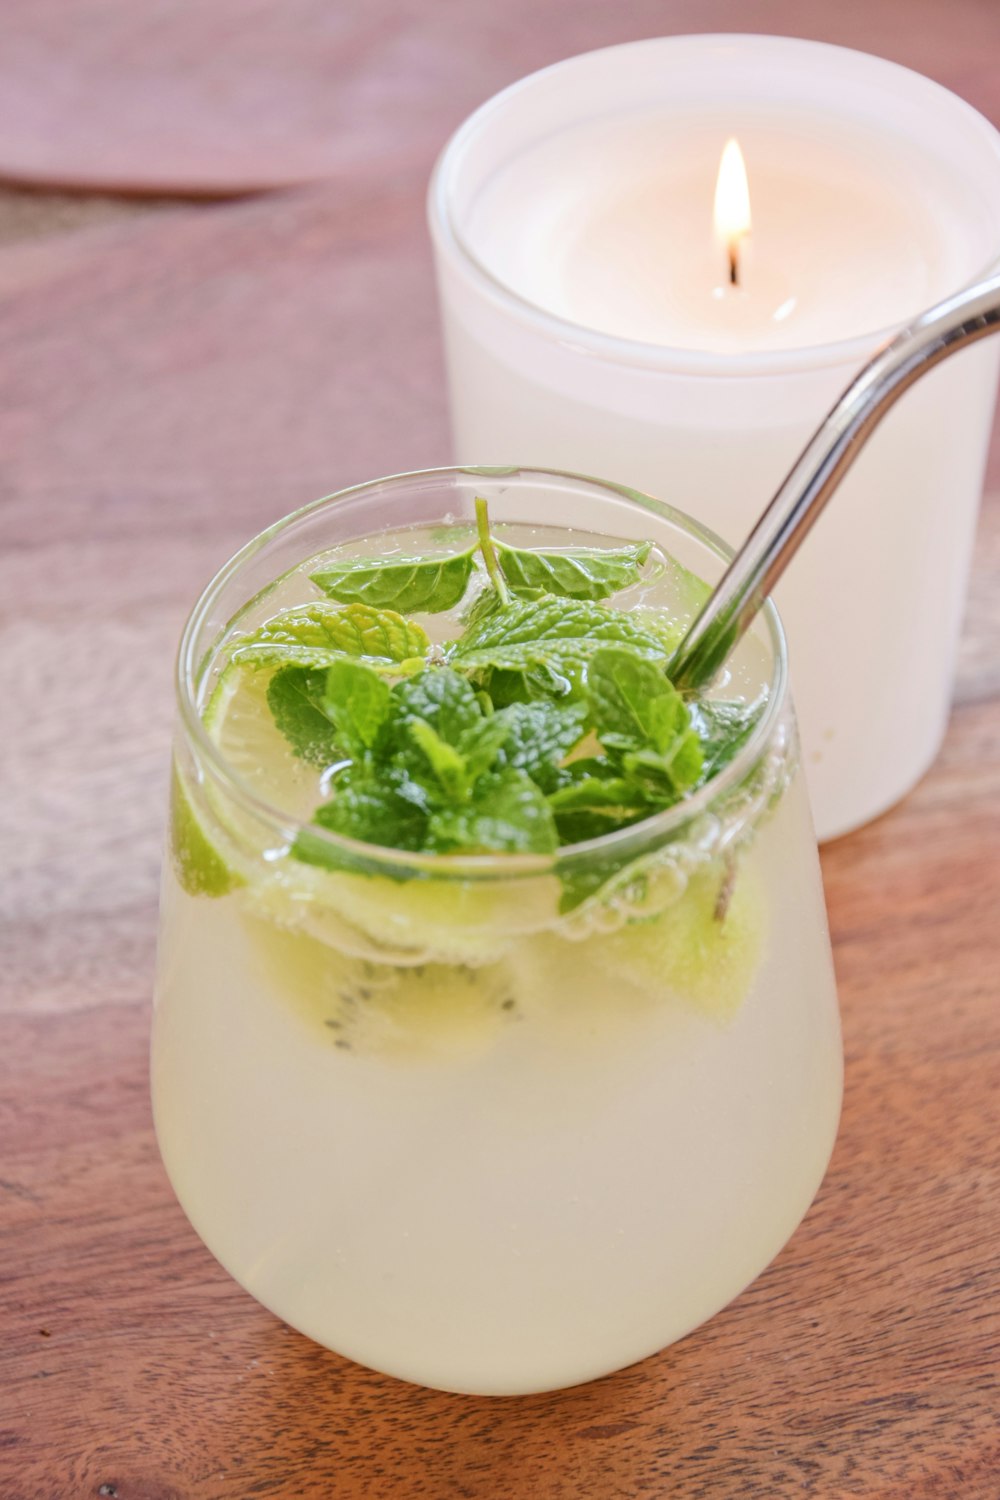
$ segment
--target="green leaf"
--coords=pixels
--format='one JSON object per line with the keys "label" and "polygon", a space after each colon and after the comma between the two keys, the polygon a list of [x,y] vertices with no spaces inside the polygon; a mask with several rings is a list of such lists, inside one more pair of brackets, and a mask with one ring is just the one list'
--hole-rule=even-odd
{"label": "green leaf", "polygon": [[267,701],[277,728],[289,743],[295,755],[315,766],[327,767],[338,757],[338,746],[334,727],[321,707],[326,687],[326,672],[288,665],[278,670],[267,685]]}
{"label": "green leaf", "polygon": [[409,733],[421,752],[445,796],[457,799],[465,795],[470,778],[465,758],[460,751],[441,738],[435,730],[425,719],[411,717],[407,725]]}
{"label": "green leaf", "polygon": [[391,610],[379,610],[360,603],[342,610],[319,601],[283,612],[241,640],[232,652],[232,662],[253,667],[272,667],[288,664],[316,668],[326,667],[342,655],[360,659],[377,670],[396,673],[425,656],[430,643],[422,628]]}
{"label": "green leaf", "polygon": [[494,706],[499,709],[517,703],[530,703],[544,701],[567,701],[573,693],[580,691],[580,669],[565,675],[545,665],[537,665],[525,670],[486,669],[483,679]]}
{"label": "green leaf", "polygon": [[362,662],[342,657],[333,663],[327,671],[322,706],[323,712],[335,727],[338,743],[350,756],[362,756],[373,747],[392,710],[392,695],[388,684],[373,670]]}
{"label": "green leaf", "polygon": [[698,734],[703,749],[702,782],[710,780],[730,762],[750,737],[766,706],[766,698],[762,698],[751,704],[728,701],[706,700],[691,702],[689,707],[692,723]]}
{"label": "green leaf", "polygon": [[521,672],[540,665],[562,673],[610,644],[624,644],[638,654],[663,662],[666,656],[662,643],[650,633],[633,624],[629,616],[591,601],[562,599],[545,596],[539,600],[514,600],[510,606],[476,623],[450,649],[449,660],[464,670],[492,667]]}
{"label": "green leaf", "polygon": [[586,730],[589,713],[587,703],[571,702],[562,707],[551,702],[541,701],[515,704],[498,711],[494,716],[494,722],[501,721],[506,731],[503,743],[502,761],[507,767],[525,771],[547,791],[555,784],[557,763],[581,740]]}
{"label": "green leaf", "polygon": [[649,811],[649,803],[638,786],[629,778],[613,774],[599,777],[589,774],[558,788],[549,795],[549,803],[555,812],[608,810],[625,818],[638,811]]}
{"label": "green leaf", "polygon": [[471,801],[435,812],[430,818],[429,835],[432,846],[437,852],[469,852],[550,853],[557,847],[558,839],[554,821],[544,795],[523,771],[508,769],[479,778]]}
{"label": "green leaf", "polygon": [[701,779],[702,757],[701,745],[694,731],[691,730],[678,736],[670,750],[665,753],[648,750],[639,750],[626,753],[622,759],[622,769],[650,799],[661,803],[677,801]]}
{"label": "green leaf", "polygon": [[641,567],[648,557],[652,544],[648,542],[603,549],[578,549],[562,552],[550,552],[516,549],[496,542],[496,552],[505,577],[512,590],[520,596],[526,591],[541,591],[553,595],[592,601],[606,598],[638,581]]}
{"label": "green leaf", "polygon": [[328,567],[310,575],[313,582],[327,595],[343,603],[358,602],[378,608],[409,612],[437,613],[450,609],[462,599],[473,572],[476,546],[459,553],[447,556],[373,559],[365,558],[355,559]]}
{"label": "green leaf", "polygon": [[601,780],[614,779],[620,777],[620,769],[604,754],[577,757],[559,769],[557,786],[553,790],[560,789],[591,777]]}
{"label": "green leaf", "polygon": [[[466,796],[475,781],[493,766],[513,727],[503,715],[494,714],[488,699],[489,713],[484,714],[480,695],[469,696],[470,685],[460,676],[445,669],[435,673],[433,682],[412,684],[408,693],[398,695],[406,708],[405,725],[445,794],[457,801]],[[425,717],[412,716],[412,706],[422,700],[439,728],[435,728]],[[414,775],[420,775],[411,758],[403,756]]]}
{"label": "green leaf", "polygon": [[[432,668],[396,684],[392,690],[399,717],[401,734],[406,738],[405,727],[408,720],[418,718],[426,721],[445,742],[457,746],[463,731],[479,723],[483,715],[475,690],[470,682],[460,674],[447,668]],[[404,742],[397,736],[397,744]]]}
{"label": "green leaf", "polygon": [[563,770],[561,785],[549,794],[549,800],[562,844],[572,844],[599,837],[642,819],[655,809],[638,785],[621,774],[607,758],[592,757],[573,762]]}
{"label": "green leaf", "polygon": [[602,746],[620,755],[623,773],[639,782],[646,794],[659,800],[674,800],[696,784],[701,774],[702,750],[685,703],[661,670],[629,651],[610,649],[597,653],[591,661],[588,676],[588,692],[595,729]]}
{"label": "green leaf", "polygon": [[[335,779],[332,799],[317,810],[313,822],[321,828],[342,836],[384,847],[416,852],[426,848],[428,821],[419,790],[402,771],[391,769],[374,770],[367,765],[349,768]],[[304,862],[336,869],[353,866],[353,858],[344,856],[327,842],[304,829],[299,833],[292,850],[293,855]]]}
{"label": "green leaf", "polygon": [[[595,810],[585,809],[553,813],[561,845],[568,846],[603,837],[631,825],[649,815],[649,806],[638,812],[624,814],[614,809]],[[597,887],[608,875],[603,875],[600,880],[588,884],[588,891]],[[624,861],[615,864],[611,873],[615,873],[624,865]]]}
{"label": "green leaf", "polygon": [[513,727],[505,714],[491,712],[477,724],[465,730],[460,738],[459,746],[466,763],[470,780],[475,780],[493,767],[502,749],[506,747],[511,737]]}
{"label": "green leaf", "polygon": [[588,694],[596,733],[602,744],[609,748],[627,750],[645,748],[663,752],[690,727],[687,707],[661,669],[629,651],[604,649],[593,656],[588,673]]}

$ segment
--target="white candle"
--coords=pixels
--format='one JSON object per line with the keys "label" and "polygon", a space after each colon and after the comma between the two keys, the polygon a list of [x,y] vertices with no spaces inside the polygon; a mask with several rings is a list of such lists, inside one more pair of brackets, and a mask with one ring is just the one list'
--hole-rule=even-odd
{"label": "white candle", "polygon": [[[968,106],[929,81],[876,58],[787,38],[715,37],[656,39],[573,59],[517,84],[472,116],[443,154],[431,195],[459,462],[566,466],[634,485],[689,510],[737,545],[850,375],[896,325],[993,266],[1000,250],[1000,136]],[[890,806],[927,768],[943,733],[999,356],[990,341],[942,367],[905,397],[872,441],[776,594],[789,636],[807,767],[820,836],[841,833]],[[749,176],[752,234],[738,236],[740,285],[731,285],[727,233],[713,230],[713,201],[722,148],[731,136],[739,140]]]}
{"label": "white candle", "polygon": [[911,153],[882,145],[880,174],[861,176],[849,142],[815,132],[806,140],[748,123],[736,136],[750,170],[754,234],[741,240],[742,285],[730,287],[726,250],[713,230],[713,199],[725,136],[723,123],[694,137],[676,118],[645,114],[641,119],[580,126],[525,153],[492,178],[471,206],[465,234],[470,249],[497,277],[528,300],[567,320],[617,337],[679,348],[723,352],[800,348],[900,322],[961,279],[966,257],[952,182]]}

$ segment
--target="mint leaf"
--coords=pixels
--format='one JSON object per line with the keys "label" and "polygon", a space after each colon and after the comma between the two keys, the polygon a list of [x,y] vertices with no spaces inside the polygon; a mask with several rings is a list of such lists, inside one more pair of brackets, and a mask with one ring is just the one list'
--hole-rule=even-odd
{"label": "mint leaf", "polygon": [[[404,725],[445,795],[457,800],[466,797],[475,781],[492,767],[512,730],[504,716],[492,713],[492,706],[487,699],[490,712],[485,714],[479,694],[471,693],[471,685],[458,675],[445,669],[427,675],[432,681],[413,681],[404,693],[401,689],[396,700],[405,713]],[[404,751],[403,759],[413,774],[422,779],[423,772]],[[423,706],[430,719],[412,714],[414,706]]]}
{"label": "mint leaf", "polygon": [[326,686],[326,672],[293,666],[278,669],[267,686],[267,702],[277,728],[289,743],[295,755],[313,765],[326,768],[337,758],[338,749],[333,725],[321,708]]}
{"label": "mint leaf", "polygon": [[728,701],[704,700],[689,703],[689,710],[692,723],[698,734],[703,749],[702,782],[708,781],[730,762],[750,737],[766,706],[766,698],[762,698],[751,704]]}
{"label": "mint leaf", "polygon": [[582,691],[580,667],[564,674],[545,665],[535,665],[525,670],[485,669],[482,680],[494,706],[498,709],[516,704],[549,701],[564,703]]}
{"label": "mint leaf", "polygon": [[539,600],[514,600],[509,606],[477,622],[449,649],[449,661],[465,670],[493,667],[521,672],[541,665],[562,674],[575,664],[582,663],[603,647],[614,643],[626,645],[636,653],[660,662],[667,658],[662,644],[655,636],[632,623],[630,617],[591,601],[564,599],[545,596]]}
{"label": "mint leaf", "polygon": [[689,716],[683,701],[661,669],[627,650],[602,649],[592,658],[588,674],[588,693],[596,733],[605,747],[625,750],[649,748],[662,752],[689,728]]}
{"label": "mint leaf", "polygon": [[371,750],[391,713],[392,695],[389,686],[373,669],[359,661],[343,658],[334,662],[327,671],[321,709],[335,727],[338,743],[348,755],[359,757]]}
{"label": "mint leaf", "polygon": [[557,778],[557,764],[584,736],[589,715],[588,705],[582,702],[572,702],[563,707],[542,701],[514,704],[495,713],[493,722],[500,721],[506,731],[502,744],[502,762],[507,767],[524,771],[546,791],[551,790]]}
{"label": "mint leaf", "polygon": [[573,762],[560,773],[561,783],[548,797],[562,844],[572,844],[602,836],[646,817],[655,809],[640,787],[619,772],[606,758],[594,757]]}
{"label": "mint leaf", "polygon": [[[476,499],[477,543],[454,556],[353,559],[318,570],[312,578],[340,604],[321,602],[285,611],[236,643],[230,659],[239,666],[269,668],[268,701],[277,726],[298,756],[324,768],[339,760],[330,799],[292,849],[299,858],[336,867],[369,870],[372,851],[327,848],[319,833],[325,828],[350,840],[408,852],[551,852],[629,826],[674,803],[727,765],[753,731],[763,705],[686,702],[667,676],[682,626],[660,610],[642,607],[627,614],[599,602],[635,582],[652,549],[649,543],[543,552],[506,546],[491,536],[486,501]],[[633,862],[626,852],[576,856],[570,846],[559,867],[564,884],[563,910],[569,910]],[[474,597],[460,639],[432,648],[425,631],[394,609],[440,611],[459,603],[472,577],[479,551],[489,579]],[[689,591],[705,587],[668,558],[661,566]],[[592,730],[599,753],[579,757],[579,746]]]}
{"label": "mint leaf", "polygon": [[394,685],[393,696],[399,716],[401,733],[405,736],[406,721],[418,718],[426,721],[445,742],[456,746],[463,732],[479,723],[483,715],[473,685],[460,674],[447,668],[427,670]]}
{"label": "mint leaf", "polygon": [[651,800],[662,802],[675,802],[701,780],[702,752],[696,733],[692,730],[678,735],[670,750],[664,753],[648,750],[631,751],[622,757],[622,769]]}
{"label": "mint leaf", "polygon": [[425,719],[411,718],[407,726],[410,735],[426,760],[429,769],[439,784],[444,796],[457,799],[465,795],[469,780],[469,774],[465,758],[459,750],[445,741]]}
{"label": "mint leaf", "polygon": [[[417,852],[426,847],[428,820],[426,811],[421,805],[421,794],[404,772],[396,769],[374,769],[364,765],[350,768],[335,779],[333,798],[315,812],[313,821],[320,827],[343,837],[404,851]],[[295,857],[307,863],[338,869],[351,866],[356,862],[304,829],[299,833],[292,850]]]}
{"label": "mint leaf", "polygon": [[305,667],[326,667],[341,655],[361,659],[378,670],[398,672],[400,665],[425,656],[429,646],[427,634],[418,626],[390,610],[379,610],[359,603],[342,610],[319,601],[285,611],[242,639],[233,650],[231,660],[240,665],[263,668],[292,664]]}
{"label": "mint leaf", "polygon": [[649,804],[636,784],[627,777],[616,775],[612,772],[605,777],[588,774],[558,788],[549,795],[549,805],[557,813],[572,811],[608,811],[621,817],[627,817],[636,811],[649,810]]}
{"label": "mint leaf", "polygon": [[674,800],[698,782],[702,767],[702,749],[685,704],[662,670],[627,650],[606,649],[595,654],[589,666],[587,689],[595,731],[602,745],[610,752],[618,752],[625,775],[637,781],[646,793],[659,800]]}
{"label": "mint leaf", "polygon": [[606,598],[636,582],[642,565],[648,557],[652,544],[645,542],[604,549],[578,549],[562,552],[550,552],[516,549],[497,542],[496,551],[503,573],[512,590],[520,596],[526,591],[541,591],[553,595],[592,601]]}
{"label": "mint leaf", "polygon": [[472,576],[476,547],[450,556],[376,559],[362,558],[343,562],[310,574],[312,581],[330,597],[344,603],[356,602],[379,608],[399,611],[436,613],[450,609],[460,601]]}
{"label": "mint leaf", "polygon": [[[598,810],[584,809],[553,813],[561,845],[568,846],[600,838],[636,822],[649,815],[651,810],[647,805],[642,810],[629,814],[622,814],[612,809]],[[614,873],[628,862],[623,859],[616,864],[610,873]],[[588,887],[588,891],[603,882],[607,876],[602,876],[600,880]]]}
{"label": "mint leaf", "polygon": [[508,769],[479,778],[470,801],[432,813],[428,829],[431,846],[438,852],[469,852],[550,853],[557,847],[558,837],[553,818],[543,793],[523,771]]}
{"label": "mint leaf", "polygon": [[466,763],[470,779],[475,780],[494,766],[502,748],[506,746],[511,736],[512,726],[506,714],[490,712],[477,724],[465,730],[460,738],[459,746]]}

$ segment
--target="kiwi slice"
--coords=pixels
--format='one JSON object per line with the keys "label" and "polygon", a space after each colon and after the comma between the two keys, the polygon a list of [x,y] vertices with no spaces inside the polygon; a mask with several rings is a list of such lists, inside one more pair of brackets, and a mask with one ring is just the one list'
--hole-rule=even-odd
{"label": "kiwi slice", "polygon": [[500,1028],[517,1019],[518,1007],[511,968],[502,961],[475,967],[466,963],[401,966],[348,955],[302,930],[290,930],[249,912],[243,917],[268,979],[308,1026],[334,1049],[361,1055],[462,1057],[479,1051],[493,1040]]}

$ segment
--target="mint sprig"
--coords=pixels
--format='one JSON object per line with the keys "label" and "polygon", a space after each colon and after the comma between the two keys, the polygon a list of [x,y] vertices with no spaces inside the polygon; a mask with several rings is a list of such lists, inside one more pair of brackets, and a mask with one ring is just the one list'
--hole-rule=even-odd
{"label": "mint sprig", "polygon": [[684,701],[660,668],[630,651],[607,649],[597,652],[590,663],[587,683],[595,733],[624,776],[636,784],[650,800],[665,806],[671,804],[696,785],[701,776],[703,751]]}
{"label": "mint sprig", "polygon": [[503,605],[514,595],[536,598],[540,593],[582,600],[602,600],[636,583],[653,546],[648,542],[605,548],[586,548],[555,552],[512,548],[492,538],[484,499],[476,498],[477,539],[473,545],[451,555],[349,559],[320,568],[309,577],[330,598],[344,604],[364,604],[380,610],[390,609],[403,613],[441,613],[460,603],[476,570],[476,557],[480,554],[491,585]]}
{"label": "mint sprig", "polygon": [[589,726],[589,710],[586,702],[578,701],[564,704],[548,701],[514,703],[496,712],[494,718],[504,723],[506,733],[502,748],[502,763],[508,767],[524,771],[544,789],[549,790],[558,782],[557,768],[566,755],[582,740]]}
{"label": "mint sprig", "polygon": [[[681,627],[649,606],[627,614],[602,601],[639,580],[651,543],[550,552],[509,547],[492,535],[485,501],[476,500],[477,541],[450,556],[345,560],[310,575],[331,599],[286,611],[237,642],[231,661],[242,667],[273,669],[266,696],[276,724],[296,755],[328,771],[329,797],[292,849],[301,860],[336,868],[359,868],[357,859],[321,836],[321,830],[385,848],[427,853],[548,853],[622,829],[677,803],[725,766],[752,732],[761,705],[685,702],[666,673]],[[565,862],[563,908],[568,910],[628,863],[628,853],[571,856]],[[458,606],[478,570],[481,586],[458,637],[433,648],[421,626],[405,614],[438,612]]]}
{"label": "mint sprig", "polygon": [[[313,820],[320,828],[352,840],[415,853],[426,849],[428,820],[425,800],[419,787],[409,779],[404,771],[390,767],[378,768],[362,764],[353,773],[342,778],[332,799],[317,810]],[[342,858],[335,848],[306,829],[297,836],[292,853],[302,861],[331,869],[354,868],[356,862],[350,857]]]}
{"label": "mint sprig", "polygon": [[401,731],[411,719],[420,719],[427,722],[448,744],[457,744],[464,732],[482,720],[483,708],[471,683],[457,672],[444,668],[425,672],[395,686],[394,701],[397,748]]}
{"label": "mint sprig", "polygon": [[[535,777],[550,769],[583,729],[580,712],[555,732],[551,725],[529,755],[524,746],[524,715],[520,707],[493,712],[467,679],[447,667],[431,668],[391,686],[371,668],[357,662],[341,662],[329,669],[321,704],[333,727],[338,747],[352,758],[334,775],[331,801],[317,812],[315,822],[322,828],[383,847],[430,852],[551,852],[559,845],[556,825],[544,792]],[[309,835],[297,842],[294,853],[305,860],[339,868],[343,862],[336,849]]]}
{"label": "mint sprig", "polygon": [[439,852],[448,853],[470,850],[510,853],[546,854],[554,852],[558,844],[558,835],[545,796],[532,779],[521,771],[509,769],[482,777],[466,799],[438,810],[430,820],[429,831],[431,846]]}

